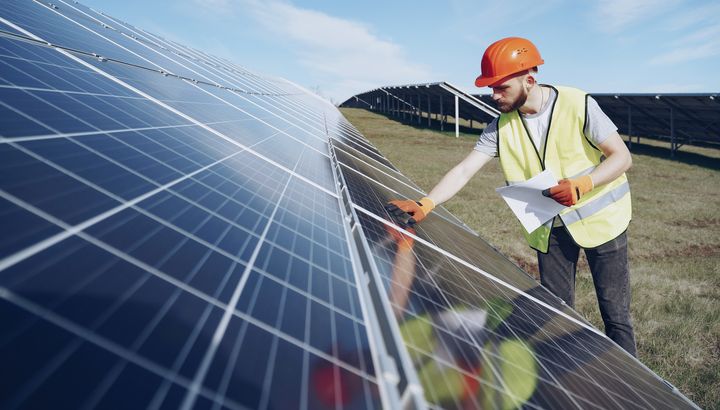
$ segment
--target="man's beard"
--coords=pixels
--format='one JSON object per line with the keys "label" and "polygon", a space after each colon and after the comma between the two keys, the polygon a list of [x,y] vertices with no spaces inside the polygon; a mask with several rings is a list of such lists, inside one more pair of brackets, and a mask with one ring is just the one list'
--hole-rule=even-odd
{"label": "man's beard", "polygon": [[515,101],[511,103],[503,104],[498,103],[497,106],[499,111],[503,113],[508,113],[516,110],[520,107],[524,105],[527,99],[528,95],[527,91],[522,89],[520,94]]}

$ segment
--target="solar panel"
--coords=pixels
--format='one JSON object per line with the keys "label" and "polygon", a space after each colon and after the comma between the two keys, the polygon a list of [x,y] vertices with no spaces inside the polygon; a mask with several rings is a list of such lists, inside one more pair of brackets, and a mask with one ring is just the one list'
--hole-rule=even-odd
{"label": "solar panel", "polygon": [[0,405],[4,408],[149,408],[280,409],[469,408],[647,407],[692,408],[692,403],[622,350],[442,208],[411,233],[392,223],[382,206],[388,199],[422,193],[329,104],[285,80],[258,75],[234,64],[166,40],[72,2],[9,1],[0,10],[0,252],[0,359]]}
{"label": "solar panel", "polygon": [[465,133],[478,133],[479,129],[473,125],[473,120],[479,124],[488,123],[499,114],[492,100],[471,95],[446,82],[385,86],[352,96],[342,103],[340,107],[369,109],[397,118],[410,124],[425,125],[442,130],[445,130],[448,115],[464,119],[470,123],[456,126],[456,137],[461,130]]}

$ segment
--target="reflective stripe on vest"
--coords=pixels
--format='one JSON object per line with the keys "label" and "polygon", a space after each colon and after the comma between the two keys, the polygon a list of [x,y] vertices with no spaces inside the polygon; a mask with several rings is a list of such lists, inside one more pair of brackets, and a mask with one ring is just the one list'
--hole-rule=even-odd
{"label": "reflective stripe on vest", "polygon": [[564,224],[569,225],[591,216],[602,210],[608,206],[618,201],[626,194],[630,192],[629,184],[626,181],[605,194],[599,198],[579,208],[572,209],[567,213],[561,214],[560,216]]}

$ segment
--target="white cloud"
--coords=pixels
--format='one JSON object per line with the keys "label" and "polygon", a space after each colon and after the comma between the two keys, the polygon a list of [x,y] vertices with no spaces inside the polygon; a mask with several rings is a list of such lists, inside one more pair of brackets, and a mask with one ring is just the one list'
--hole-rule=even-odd
{"label": "white cloud", "polygon": [[702,24],[708,24],[716,23],[720,14],[720,3],[710,3],[703,5],[693,5],[690,7],[685,7],[682,11],[678,11],[673,14],[670,20],[667,24],[667,27],[672,30],[692,29]]}
{"label": "white cloud", "polygon": [[655,17],[674,7],[678,2],[678,0],[598,0],[595,7],[591,13],[591,19],[602,31],[611,32],[616,32],[630,28],[634,25]]}
{"label": "white cloud", "polygon": [[706,42],[699,42],[682,46],[678,46],[666,52],[655,57],[648,62],[652,65],[659,65],[681,63],[708,58],[720,55],[720,41],[716,38],[719,33],[712,37],[708,37]]}
{"label": "white cloud", "polygon": [[676,13],[671,17],[667,24],[672,31],[682,31],[684,32],[666,45],[667,51],[651,59],[649,63],[653,65],[684,63],[689,61],[705,59],[720,55],[720,22],[716,19],[720,12],[720,5],[709,5],[702,8],[680,13]]}
{"label": "white cloud", "polygon": [[653,45],[649,47],[660,50],[655,56],[646,62],[651,65],[669,65],[704,59],[720,55],[720,23],[717,18],[720,13],[720,3],[691,4],[686,0],[598,0],[592,14],[592,18],[599,29],[606,32],[630,34],[644,27],[651,27],[651,32],[647,35],[660,36],[657,38],[671,38],[671,40],[662,40],[661,46]]}
{"label": "white cloud", "polygon": [[213,14],[229,14],[234,13],[238,4],[232,0],[194,0],[193,3],[198,7],[192,10],[199,11],[204,13]]}
{"label": "white cloud", "polygon": [[305,84],[313,88],[318,87],[323,93],[337,101],[341,101],[357,93],[379,86],[391,84],[401,84],[432,80],[430,69],[409,59],[400,45],[388,40],[382,39],[373,33],[371,28],[363,23],[341,18],[317,11],[298,7],[286,2],[250,0],[239,1],[223,0],[194,0],[203,7],[223,13],[245,13],[251,15],[267,33],[271,34],[280,41],[290,44],[294,50],[296,62],[313,73],[314,77],[323,79],[321,84]]}
{"label": "white cloud", "polygon": [[490,0],[449,0],[448,5],[449,12],[457,23],[456,26],[466,31],[461,35],[463,39],[472,44],[482,47],[478,52],[483,53],[485,47],[505,36],[516,36],[523,32],[531,22],[542,21],[548,13],[561,6],[562,0],[547,0],[543,1],[531,0],[498,1]]}

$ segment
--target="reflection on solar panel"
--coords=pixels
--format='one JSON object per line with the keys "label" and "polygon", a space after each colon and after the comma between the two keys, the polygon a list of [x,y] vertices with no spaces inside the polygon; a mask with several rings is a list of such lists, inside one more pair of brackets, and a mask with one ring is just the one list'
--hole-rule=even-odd
{"label": "reflection on solar panel", "polygon": [[74,3],[61,1],[54,5],[25,1],[4,1],[0,14],[0,316],[0,408],[157,408],[270,409],[479,408],[632,408],[688,408],[694,405],[597,331],[445,211],[435,213],[415,231],[403,231],[388,221],[382,206],[390,197],[418,195],[419,189],[402,175],[330,105],[287,81],[255,75],[231,63],[166,40]]}

